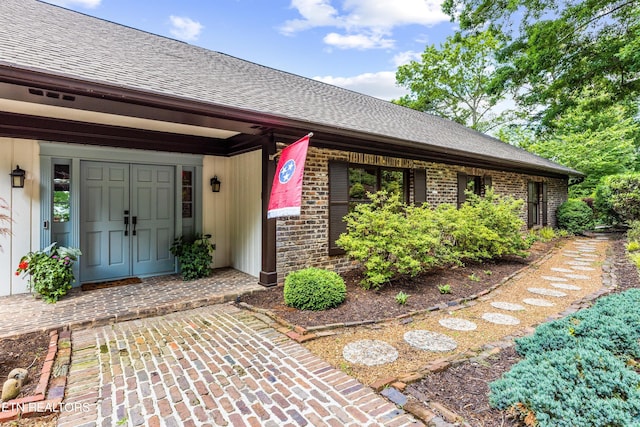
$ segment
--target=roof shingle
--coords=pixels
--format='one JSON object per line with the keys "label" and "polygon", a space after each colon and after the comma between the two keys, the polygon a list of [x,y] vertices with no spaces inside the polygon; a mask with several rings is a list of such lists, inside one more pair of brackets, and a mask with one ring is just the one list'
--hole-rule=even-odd
{"label": "roof shingle", "polygon": [[33,0],[1,0],[0,5],[0,65],[40,71],[46,73],[175,97],[332,127],[339,130],[364,133],[396,140],[424,144],[434,149],[462,151],[498,161],[521,164],[533,169],[565,175],[576,175],[575,171],[445,119],[399,106],[389,102],[313,80],[246,61],[224,54],[85,15]]}

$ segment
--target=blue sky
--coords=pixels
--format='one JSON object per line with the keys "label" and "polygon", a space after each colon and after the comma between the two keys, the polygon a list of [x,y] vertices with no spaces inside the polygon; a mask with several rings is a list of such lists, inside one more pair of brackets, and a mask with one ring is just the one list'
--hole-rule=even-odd
{"label": "blue sky", "polygon": [[412,59],[416,59],[428,44],[439,44],[454,31],[454,26],[440,10],[441,0],[44,0],[51,3],[114,22],[183,41],[278,69],[386,99],[399,98],[405,91],[395,86],[395,72],[398,66]]}

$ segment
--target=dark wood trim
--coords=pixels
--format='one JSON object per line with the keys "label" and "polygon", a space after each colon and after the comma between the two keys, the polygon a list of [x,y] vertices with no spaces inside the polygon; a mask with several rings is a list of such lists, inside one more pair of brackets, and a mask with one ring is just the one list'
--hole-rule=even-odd
{"label": "dark wood trim", "polygon": [[[538,168],[526,163],[501,159],[493,159],[446,147],[441,147],[369,134],[365,132],[338,128],[330,125],[312,124],[303,121],[283,118],[268,114],[215,104],[134,89],[85,81],[67,76],[52,75],[29,69],[22,69],[0,65],[0,81],[23,86],[30,86],[77,95],[118,102],[125,108],[127,104],[157,108],[197,115],[201,115],[203,120],[217,119],[225,122],[228,129],[232,128],[247,134],[265,134],[273,131],[277,137],[281,135],[297,139],[299,135],[314,132],[314,146],[350,151],[391,156],[449,164],[528,174],[556,178],[568,178],[568,173],[542,166]],[[209,154],[218,154],[216,150]]]}
{"label": "dark wood trim", "polygon": [[276,152],[276,143],[273,134],[267,137],[263,137],[262,150],[262,215],[261,268],[259,280],[259,284],[266,287],[277,286],[277,264],[276,241],[276,218],[268,219],[267,215],[269,199],[276,168],[276,164],[271,158]]}
{"label": "dark wood trim", "polygon": [[227,149],[224,140],[204,137],[128,128],[108,125],[79,122],[36,116],[28,116],[0,111],[0,136],[22,138],[94,145],[184,153],[216,155],[223,156],[227,155]]}

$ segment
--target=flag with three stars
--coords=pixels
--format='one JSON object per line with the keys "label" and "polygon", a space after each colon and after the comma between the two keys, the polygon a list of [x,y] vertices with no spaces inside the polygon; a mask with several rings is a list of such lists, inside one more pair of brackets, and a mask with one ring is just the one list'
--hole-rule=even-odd
{"label": "flag with three stars", "polygon": [[282,152],[276,170],[268,206],[267,218],[274,218],[288,216],[299,216],[301,208],[303,175],[306,156],[310,138],[312,134],[309,134],[300,139],[287,147]]}

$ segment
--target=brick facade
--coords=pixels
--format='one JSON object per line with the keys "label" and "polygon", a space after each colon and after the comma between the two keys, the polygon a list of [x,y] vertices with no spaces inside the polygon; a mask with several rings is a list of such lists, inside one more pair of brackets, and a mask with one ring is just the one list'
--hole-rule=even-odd
{"label": "brick facade", "polygon": [[[484,176],[491,175],[493,187],[498,195],[510,195],[516,198],[526,200],[527,196],[527,185],[528,181],[546,182],[548,186],[548,223],[552,226],[556,225],[556,208],[567,199],[568,183],[566,179],[551,178],[500,171],[427,162],[310,147],[308,152],[303,183],[303,197],[300,217],[277,221],[276,242],[278,281],[282,282],[289,272],[312,266],[338,271],[346,270],[355,265],[344,256],[328,256],[329,193],[328,166],[330,160],[347,161],[351,163],[411,169],[423,168],[427,170],[427,201],[432,207],[442,203],[457,204],[457,172],[463,172],[469,175]],[[527,214],[525,203],[520,217],[526,222]],[[410,200],[413,201],[413,182],[410,182]]]}

